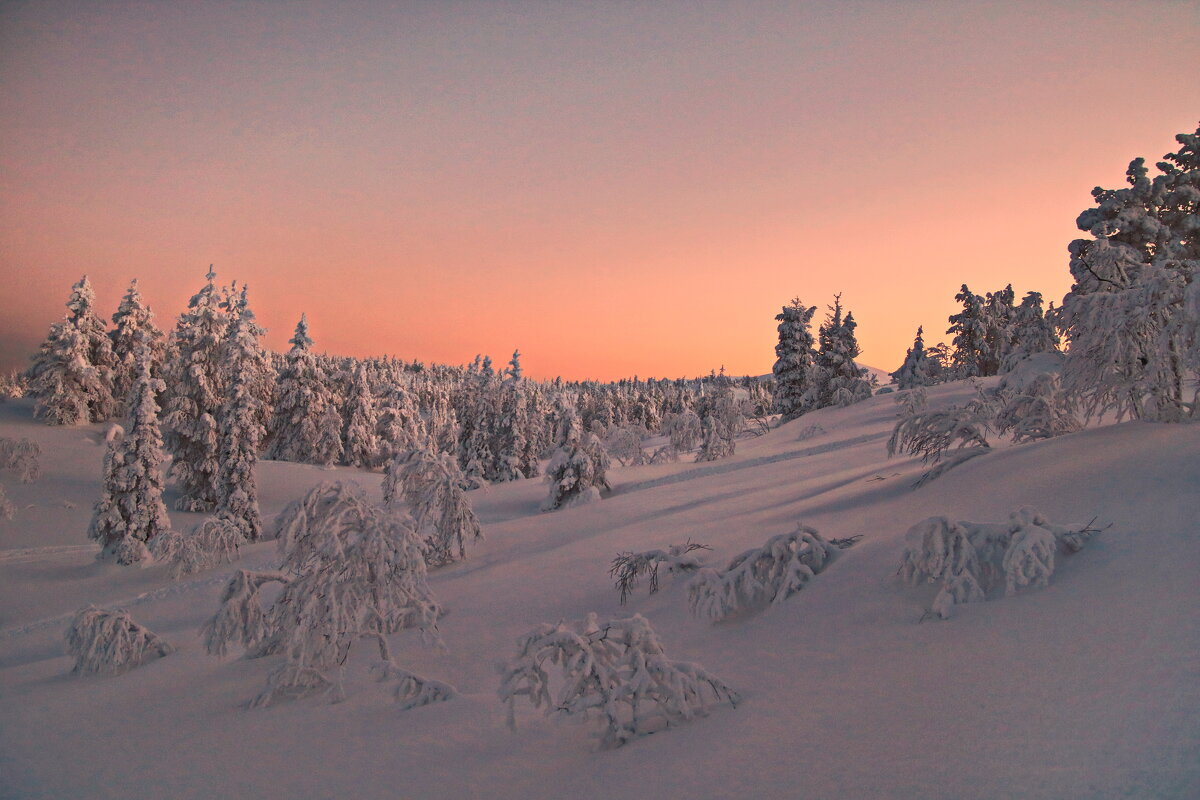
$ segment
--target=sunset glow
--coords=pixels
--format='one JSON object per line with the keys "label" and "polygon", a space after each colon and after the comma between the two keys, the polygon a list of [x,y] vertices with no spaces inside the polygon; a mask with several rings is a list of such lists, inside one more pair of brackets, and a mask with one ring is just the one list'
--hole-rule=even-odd
{"label": "sunset glow", "polygon": [[0,7],[0,369],[23,368],[80,275],[89,274],[106,317],[134,277],[167,330],[212,263],[221,282],[246,282],[269,346],[281,350],[304,311],[318,350],[458,364],[485,352],[501,363],[518,347],[529,377],[600,378],[770,372],[777,312],[793,296],[823,307],[837,291],[858,321],[863,363],[895,370],[921,324],[930,344],[942,338],[957,288],[1038,290],[1056,302],[1070,285],[1065,248],[1094,185],[1118,186],[1130,158],[1154,162],[1200,119],[1200,13],[1194,3],[553,3],[274,4],[10,2]]}

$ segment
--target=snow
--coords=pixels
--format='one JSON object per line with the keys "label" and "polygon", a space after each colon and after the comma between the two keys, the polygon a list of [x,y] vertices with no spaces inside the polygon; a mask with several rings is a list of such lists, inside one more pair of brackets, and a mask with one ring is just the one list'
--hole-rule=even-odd
{"label": "snow", "polygon": [[[885,456],[897,405],[883,395],[846,408],[821,409],[760,437],[742,438],[733,457],[711,464],[680,463],[610,468],[611,491],[600,502],[544,515],[537,510],[547,488],[541,480],[516,480],[469,493],[486,535],[463,561],[429,572],[429,588],[448,612],[438,625],[449,652],[423,647],[414,631],[391,636],[392,653],[406,669],[457,688],[457,697],[404,712],[371,673],[374,645],[364,640],[346,664],[344,703],[313,697],[260,709],[245,709],[279,659],[215,658],[205,654],[199,628],[218,608],[221,589],[236,569],[271,570],[280,563],[274,541],[244,545],[239,561],[172,581],[164,564],[137,569],[96,562],[85,532],[101,478],[104,426],[48,427],[34,420],[28,399],[0,404],[0,437],[33,439],[42,449],[42,477],[27,485],[0,473],[16,515],[0,525],[0,797],[284,797],[557,798],[668,797],[1191,798],[1200,788],[1200,426],[1125,422],[988,452],[914,491],[920,461]],[[581,620],[594,611],[601,618],[645,616],[674,660],[699,663],[737,689],[742,701],[611,750],[596,750],[596,724],[552,717],[519,705],[515,732],[506,728],[496,665],[512,657],[518,638],[546,620]],[[1060,563],[1049,585],[961,607],[952,619],[920,622],[938,587],[905,585],[896,573],[909,527],[928,517],[998,521],[1029,505],[1050,519],[1113,525]],[[634,593],[622,609],[607,570],[615,554],[691,539],[714,547],[707,563],[720,564],[799,524],[812,526],[828,539],[863,536],[785,602],[717,624],[689,615],[684,581],[665,582],[656,594]],[[63,635],[76,609],[90,605],[122,609],[176,647],[176,653],[116,677],[73,676]],[[265,520],[323,480],[353,479],[377,502],[381,476],[354,469],[259,461],[259,500]],[[929,387],[931,407],[963,402],[975,394],[967,383]],[[187,530],[203,517],[179,511],[172,523]]]}

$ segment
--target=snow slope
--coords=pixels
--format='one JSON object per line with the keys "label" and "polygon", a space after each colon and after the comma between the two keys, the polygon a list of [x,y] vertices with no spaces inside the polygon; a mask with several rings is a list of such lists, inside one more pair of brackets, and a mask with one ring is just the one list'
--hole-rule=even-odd
{"label": "snow slope", "polygon": [[[197,630],[212,613],[229,566],[171,582],[162,567],[128,568],[96,564],[84,534],[100,476],[102,428],[49,428],[32,421],[26,400],[0,405],[0,436],[34,437],[43,447],[43,478],[26,486],[0,475],[19,511],[0,525],[0,797],[556,798],[569,797],[1187,798],[1200,793],[1200,427],[1125,423],[995,452],[971,461],[917,491],[910,488],[922,465],[884,454],[895,407],[889,395],[845,409],[825,409],[740,444],[727,461],[614,469],[612,496],[590,507],[539,514],[545,484],[527,480],[471,493],[486,536],[462,563],[431,573],[431,588],[450,612],[441,627],[449,653],[427,650],[411,632],[394,637],[393,653],[403,665],[458,687],[461,698],[402,713],[366,672],[375,655],[366,642],[352,653],[343,704],[316,697],[255,711],[241,706],[262,687],[273,660],[212,659],[201,648]],[[611,751],[597,751],[588,725],[518,708],[516,732],[505,728],[495,664],[515,655],[515,639],[541,621],[580,618],[590,610],[607,617],[641,612],[656,626],[672,658],[697,661],[741,691],[744,702]],[[952,620],[919,622],[935,590],[903,586],[895,576],[907,527],[929,515],[997,522],[1022,505],[1034,505],[1054,521],[1113,523],[1088,549],[1062,561],[1049,587],[962,608]],[[793,527],[801,519],[827,537],[864,536],[798,594],[780,606],[713,626],[688,615],[684,587],[667,579],[654,597],[640,589],[622,609],[606,572],[617,551],[661,547],[688,539],[711,545],[714,565]],[[120,606],[179,648],[177,653],[117,678],[72,677],[62,637],[70,613],[87,602]],[[353,476],[378,496],[379,475],[269,462],[258,465],[264,518],[322,479]],[[246,548],[240,566],[275,564],[273,542]],[[931,402],[960,401],[972,390],[954,383],[931,391]],[[175,527],[191,527],[200,515],[172,512]]]}

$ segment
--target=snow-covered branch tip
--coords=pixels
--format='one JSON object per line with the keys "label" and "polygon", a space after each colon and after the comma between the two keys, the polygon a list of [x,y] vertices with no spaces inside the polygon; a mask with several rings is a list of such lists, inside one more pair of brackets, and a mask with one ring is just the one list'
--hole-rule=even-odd
{"label": "snow-covered branch tip", "polygon": [[720,621],[741,611],[781,602],[800,590],[818,573],[826,567],[835,554],[829,542],[822,538],[816,530],[799,524],[794,532],[774,536],[761,547],[748,550],[735,557],[724,570],[702,568],[688,584],[689,604],[692,614]]}
{"label": "snow-covered branch tip", "polygon": [[[546,707],[546,714],[559,713],[567,716],[597,714],[602,724],[599,736],[602,748],[618,747],[635,738],[705,714],[713,703],[728,702],[735,707],[741,698],[733,688],[695,663],[670,661],[649,622],[641,615],[599,623],[594,612],[581,621],[542,624],[518,641],[518,657],[501,668],[500,699],[508,704],[509,726],[515,728],[515,698],[525,695],[535,708]],[[552,697],[548,663],[562,666],[563,679],[556,695]]]}
{"label": "snow-covered branch tip", "polygon": [[127,611],[101,609],[90,605],[77,612],[65,635],[69,653],[76,660],[72,672],[76,674],[90,673],[108,675],[117,675],[174,652],[174,648],[151,631],[133,620]]}
{"label": "snow-covered branch tip", "polygon": [[940,583],[930,611],[944,619],[951,617],[955,605],[984,600],[1002,584],[1009,595],[1029,586],[1046,586],[1054,572],[1056,551],[1071,553],[1080,551],[1089,539],[1105,529],[1093,527],[1095,519],[1086,524],[1054,525],[1035,509],[1025,507],[1012,513],[1006,523],[952,522],[945,517],[932,517],[915,524],[906,534],[907,543],[899,571],[903,579],[914,586],[923,582]]}
{"label": "snow-covered branch tip", "polygon": [[676,575],[696,572],[702,565],[696,551],[712,551],[710,546],[689,541],[681,545],[671,545],[666,552],[659,549],[641,552],[622,552],[612,562],[609,572],[620,594],[620,605],[625,605],[629,596],[644,575],[648,578],[649,593],[654,595],[659,589],[659,570],[661,565],[665,565],[667,572]]}

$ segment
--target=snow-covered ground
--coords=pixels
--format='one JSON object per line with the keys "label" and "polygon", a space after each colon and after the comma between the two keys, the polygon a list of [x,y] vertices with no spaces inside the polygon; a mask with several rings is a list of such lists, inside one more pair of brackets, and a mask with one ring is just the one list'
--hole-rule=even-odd
{"label": "snow-covered ground", "polygon": [[[722,462],[613,469],[614,492],[599,504],[546,514],[537,511],[546,486],[535,480],[494,486],[470,495],[487,535],[464,562],[431,573],[431,589],[449,611],[440,628],[450,652],[426,649],[414,632],[393,637],[396,661],[459,688],[460,698],[402,713],[366,671],[376,656],[366,641],[351,654],[345,703],[316,697],[251,711],[243,705],[261,689],[273,660],[216,659],[205,654],[197,630],[214,611],[229,566],[171,581],[162,565],[143,569],[97,564],[85,534],[101,473],[102,427],[50,428],[32,420],[28,400],[0,405],[0,436],[34,438],[43,448],[41,480],[25,486],[0,473],[17,515],[0,523],[0,796],[8,797],[703,798],[1192,798],[1200,790],[1200,426],[1126,423],[989,453],[914,491],[919,462],[886,458],[885,443],[896,413],[891,394],[845,409],[822,409],[760,437],[741,440],[735,456]],[[506,728],[495,665],[515,656],[515,640],[540,622],[580,618],[592,610],[604,617],[642,613],[654,624],[672,658],[698,662],[739,690],[744,702],[613,750],[597,751],[590,725],[518,707],[516,731]],[[907,587],[896,577],[907,528],[928,515],[997,522],[1030,504],[1053,521],[1112,524],[1081,553],[1062,559],[1049,587],[964,607],[949,621],[921,621],[935,587]],[[770,609],[715,625],[689,616],[683,584],[666,579],[656,596],[639,589],[622,609],[607,572],[614,555],[692,540],[710,545],[712,566],[795,526],[800,520],[829,537],[863,536],[794,597]],[[178,652],[118,677],[76,677],[62,637],[71,613],[88,603],[121,608],[176,646]],[[265,519],[322,479],[353,477],[378,498],[380,475],[264,461],[257,474]],[[239,567],[277,564],[274,542],[245,548]],[[930,391],[931,403],[962,401],[971,387],[954,383]],[[200,515],[172,512],[175,528],[191,528]]]}

